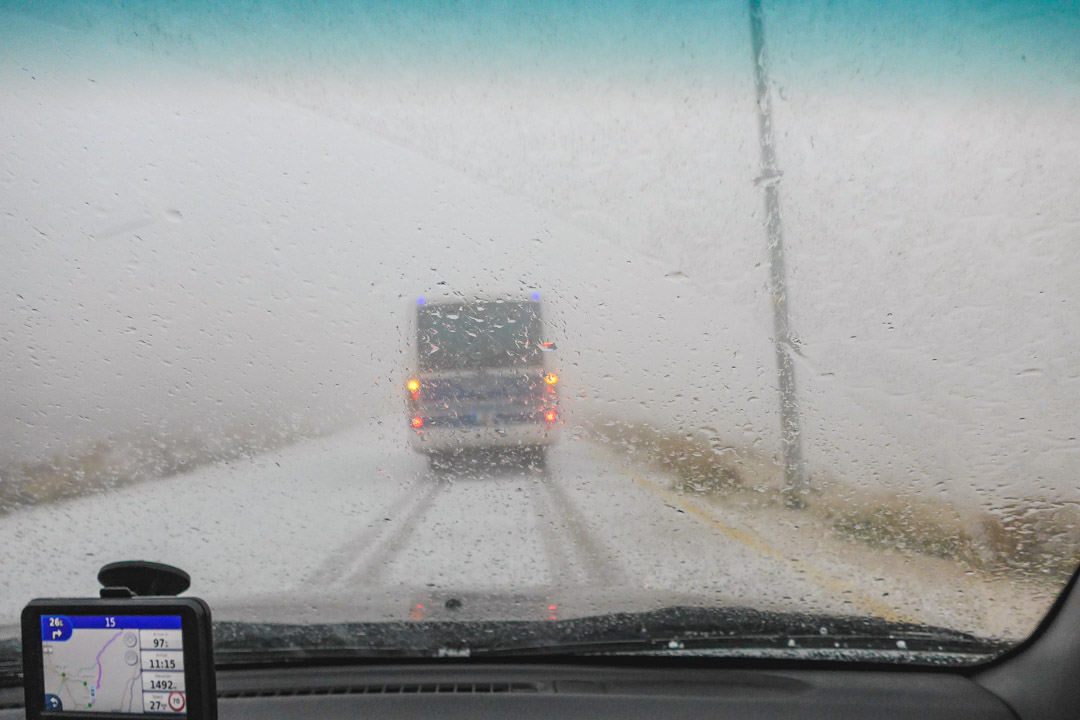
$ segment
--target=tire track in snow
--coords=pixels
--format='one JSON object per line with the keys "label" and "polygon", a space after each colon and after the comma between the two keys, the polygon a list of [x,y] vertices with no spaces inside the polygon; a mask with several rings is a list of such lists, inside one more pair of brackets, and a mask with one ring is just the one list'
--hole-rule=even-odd
{"label": "tire track in snow", "polygon": [[360,559],[369,556],[381,538],[389,532],[398,517],[407,512],[412,513],[412,507],[421,502],[426,494],[417,492],[417,484],[411,484],[384,510],[378,514],[384,519],[374,519],[352,538],[332,551],[304,580],[304,585],[320,587],[343,587],[355,574],[355,567]]}
{"label": "tire track in snow", "polygon": [[614,560],[609,548],[590,530],[584,516],[567,496],[564,485],[547,474],[538,484],[539,490],[545,497],[546,504],[555,512],[551,520],[559,532],[559,536],[579,560],[578,567],[584,576],[581,580],[583,584],[599,586],[608,586],[625,582],[624,573]]}
{"label": "tire track in snow", "polygon": [[368,587],[375,587],[381,585],[386,572],[390,569],[397,557],[407,546],[409,539],[430,510],[435,500],[450,483],[445,480],[436,479],[430,483],[426,491],[421,494],[416,502],[400,517],[400,521],[393,521],[389,532],[370,544],[370,549],[360,561],[354,564],[346,576],[342,578],[342,585],[354,586],[361,584]]}
{"label": "tire track in snow", "polygon": [[552,481],[546,469],[543,476],[531,489],[530,493],[537,524],[548,565],[550,576],[550,584],[555,586],[568,585],[581,580],[574,571],[569,559],[572,554],[572,549],[565,541],[565,534],[559,530],[556,514],[549,501],[549,492],[542,487]]}

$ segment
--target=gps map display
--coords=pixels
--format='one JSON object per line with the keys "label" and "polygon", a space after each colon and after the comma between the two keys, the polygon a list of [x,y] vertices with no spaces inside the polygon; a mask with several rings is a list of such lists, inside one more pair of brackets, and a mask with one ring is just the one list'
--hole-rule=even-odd
{"label": "gps map display", "polygon": [[42,667],[46,711],[77,711],[81,712],[186,714],[187,699],[186,695],[181,617],[176,615],[91,616],[41,615]]}

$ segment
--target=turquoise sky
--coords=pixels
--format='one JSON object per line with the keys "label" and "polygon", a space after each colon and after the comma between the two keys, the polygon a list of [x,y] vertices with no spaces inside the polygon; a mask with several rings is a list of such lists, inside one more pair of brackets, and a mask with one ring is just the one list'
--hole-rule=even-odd
{"label": "turquoise sky", "polygon": [[[402,76],[418,72],[463,82],[505,77],[540,81],[573,79],[586,88],[595,83],[643,83],[669,87],[744,80],[751,69],[747,2],[353,2],[248,1],[236,2],[7,2],[6,6],[92,33],[100,42],[130,45],[239,73]],[[767,41],[777,79],[831,88],[869,88],[886,93],[915,85],[926,88],[1080,93],[1080,6],[1074,1],[1047,2],[919,1],[764,1]]]}

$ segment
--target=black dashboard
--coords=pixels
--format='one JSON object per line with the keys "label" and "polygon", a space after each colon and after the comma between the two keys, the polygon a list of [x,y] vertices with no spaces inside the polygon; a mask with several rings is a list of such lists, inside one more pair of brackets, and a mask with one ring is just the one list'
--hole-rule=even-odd
{"label": "black dashboard", "polygon": [[[1003,702],[968,678],[949,673],[868,671],[773,671],[623,668],[600,665],[439,665],[426,665],[226,671],[219,673],[219,717],[224,720],[246,718],[363,718],[370,720],[425,717],[466,718],[733,718],[907,718],[952,720],[970,717],[1010,720],[1015,716]],[[0,720],[15,720],[24,717],[21,707],[0,711]]]}

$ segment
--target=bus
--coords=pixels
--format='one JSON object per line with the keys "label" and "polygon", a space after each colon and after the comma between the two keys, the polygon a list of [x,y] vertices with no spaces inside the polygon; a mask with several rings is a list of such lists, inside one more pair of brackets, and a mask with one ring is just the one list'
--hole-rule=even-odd
{"label": "bus", "polygon": [[405,388],[408,411],[408,424],[412,449],[427,455],[432,468],[444,468],[452,459],[480,450],[511,451],[534,465],[544,465],[547,448],[557,440],[562,421],[558,399],[558,370],[554,365],[554,344],[547,339],[538,295],[527,301],[508,298],[417,302],[415,364]]}

